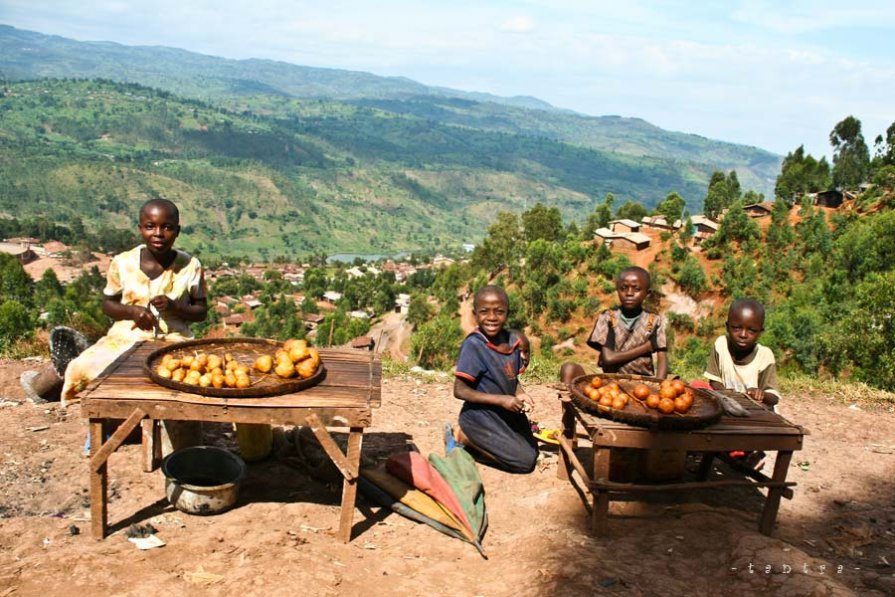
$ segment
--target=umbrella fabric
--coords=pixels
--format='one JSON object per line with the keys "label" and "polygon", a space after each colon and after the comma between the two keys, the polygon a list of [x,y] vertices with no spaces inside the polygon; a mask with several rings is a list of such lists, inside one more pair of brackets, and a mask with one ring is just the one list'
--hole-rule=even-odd
{"label": "umbrella fabric", "polygon": [[[377,481],[382,481],[381,477],[376,480],[362,473],[358,483],[361,491],[371,499],[399,514],[417,522],[426,524],[447,535],[468,542],[464,534],[457,529],[446,525],[439,521],[415,510],[402,502],[397,500],[389,493],[377,485]],[[408,487],[409,493],[416,493],[425,495]],[[382,474],[390,477],[389,473],[382,472]],[[449,519],[443,522],[454,523]]]}
{"label": "umbrella fabric", "polygon": [[440,504],[460,522],[467,531],[471,539],[476,537],[463,508],[453,490],[436,469],[420,454],[416,452],[403,452],[391,456],[386,462],[386,470],[391,474],[428,495]]}
{"label": "umbrella fabric", "polygon": [[471,534],[469,529],[460,524],[456,519],[439,504],[425,493],[413,488],[382,469],[362,469],[359,484],[360,489],[369,497],[384,506],[412,520],[426,524],[447,535],[472,544],[486,560],[487,556],[480,542]]}
{"label": "umbrella fabric", "polygon": [[385,471],[380,469],[362,469],[361,475],[397,502],[411,509],[427,519],[431,520],[444,527],[451,529],[465,537],[469,534],[456,519],[432,498]]}
{"label": "umbrella fabric", "polygon": [[485,506],[485,494],[483,485],[475,462],[471,455],[462,448],[457,448],[449,451],[444,458],[434,453],[430,454],[429,461],[442,477],[450,486],[461,505],[466,516],[476,537],[481,540],[487,528],[487,514]]}

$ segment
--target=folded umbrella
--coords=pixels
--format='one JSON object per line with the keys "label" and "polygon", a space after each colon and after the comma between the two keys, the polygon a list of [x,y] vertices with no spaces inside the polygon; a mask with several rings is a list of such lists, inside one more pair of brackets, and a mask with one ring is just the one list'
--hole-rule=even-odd
{"label": "folded umbrella", "polygon": [[453,490],[436,469],[420,454],[416,452],[402,452],[391,456],[386,463],[386,469],[389,473],[428,495],[445,508],[464,528],[468,533],[471,540],[477,538],[463,508]]}
{"label": "folded umbrella", "polygon": [[358,485],[363,493],[376,502],[412,520],[426,524],[447,535],[473,544],[486,559],[488,559],[479,542],[470,537],[469,530],[463,527],[455,518],[433,499],[426,494],[410,486],[382,469],[362,469]]}
{"label": "folded umbrella", "polygon": [[435,454],[430,454],[429,461],[451,488],[457,498],[476,537],[480,542],[488,525],[485,503],[485,494],[483,485],[475,462],[471,455],[463,449],[452,449],[444,458]]}

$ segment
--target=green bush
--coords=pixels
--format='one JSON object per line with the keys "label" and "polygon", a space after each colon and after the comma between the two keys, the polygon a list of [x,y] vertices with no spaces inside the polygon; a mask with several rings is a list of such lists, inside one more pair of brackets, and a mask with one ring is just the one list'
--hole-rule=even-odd
{"label": "green bush", "polygon": [[423,325],[412,335],[412,350],[418,364],[426,369],[449,370],[455,365],[464,335],[458,321],[445,314],[439,314],[431,320]]}
{"label": "green bush", "polygon": [[6,300],[0,306],[0,351],[6,351],[15,342],[20,339],[30,337],[33,330],[34,324],[28,311],[19,301],[13,300]]}
{"label": "green bush", "polygon": [[683,331],[691,333],[695,331],[695,324],[692,318],[686,314],[668,311],[665,315],[670,326],[677,331]]}

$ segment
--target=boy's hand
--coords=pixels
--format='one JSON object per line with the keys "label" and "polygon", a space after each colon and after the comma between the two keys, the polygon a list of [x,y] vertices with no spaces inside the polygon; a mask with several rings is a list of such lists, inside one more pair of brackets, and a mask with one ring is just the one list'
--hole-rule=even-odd
{"label": "boy's hand", "polygon": [[765,405],[770,406],[775,406],[779,401],[779,397],[775,394],[768,392],[762,392],[762,401]]}
{"label": "boy's hand", "polygon": [[750,388],[746,390],[746,395],[752,399],[760,403],[765,401],[765,393],[761,389],[757,388]]}
{"label": "boy's hand", "polygon": [[165,295],[161,295],[154,297],[150,300],[150,304],[156,308],[159,313],[172,312],[176,314],[178,305],[178,301],[171,299]]}
{"label": "boy's hand", "polygon": [[148,308],[140,307],[136,307],[136,311],[133,318],[132,318],[136,326],[143,330],[148,331],[155,329],[158,324],[158,320],[157,319]]}
{"label": "boy's hand", "polygon": [[501,405],[502,407],[511,412],[520,413],[524,412],[525,405],[526,405],[525,401],[520,398],[525,395],[516,396],[506,395]]}
{"label": "boy's hand", "polygon": [[533,411],[534,407],[534,400],[529,394],[525,393],[520,393],[516,397],[523,401],[523,408],[521,412],[525,413],[529,413]]}

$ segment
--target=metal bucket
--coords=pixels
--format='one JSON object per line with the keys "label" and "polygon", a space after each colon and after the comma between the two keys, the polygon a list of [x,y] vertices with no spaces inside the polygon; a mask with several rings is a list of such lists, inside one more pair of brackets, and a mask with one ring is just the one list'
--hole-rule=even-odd
{"label": "metal bucket", "polygon": [[206,515],[220,513],[230,508],[236,503],[239,485],[245,473],[246,466],[242,459],[225,449],[209,446],[194,446],[177,450],[165,458],[162,464],[162,470],[166,478],[166,495],[171,504],[181,511],[192,514]]}

